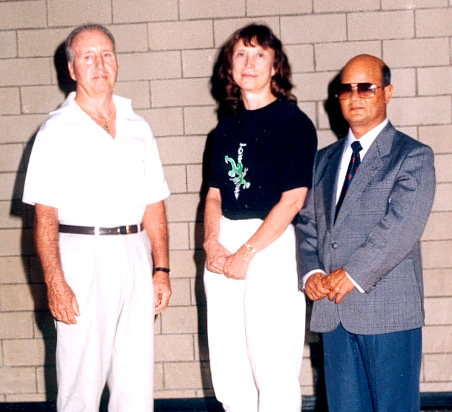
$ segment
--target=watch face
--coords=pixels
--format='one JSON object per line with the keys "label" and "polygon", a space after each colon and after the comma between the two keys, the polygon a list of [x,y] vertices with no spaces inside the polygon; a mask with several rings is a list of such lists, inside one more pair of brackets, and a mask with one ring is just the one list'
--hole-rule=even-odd
{"label": "watch face", "polygon": [[246,245],[245,243],[245,246],[248,251],[252,253],[256,252],[255,248],[251,245],[247,243]]}

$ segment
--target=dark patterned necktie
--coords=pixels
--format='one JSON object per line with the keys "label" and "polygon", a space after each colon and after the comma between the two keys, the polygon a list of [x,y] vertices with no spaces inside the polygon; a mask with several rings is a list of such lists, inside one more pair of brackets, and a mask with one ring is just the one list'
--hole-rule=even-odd
{"label": "dark patterned necktie", "polygon": [[363,149],[361,145],[358,141],[354,141],[351,145],[353,151],[351,157],[347,170],[347,172],[340,196],[336,206],[335,219],[336,221],[337,216],[346,194],[350,186],[352,180],[359,166],[361,161],[359,152]]}

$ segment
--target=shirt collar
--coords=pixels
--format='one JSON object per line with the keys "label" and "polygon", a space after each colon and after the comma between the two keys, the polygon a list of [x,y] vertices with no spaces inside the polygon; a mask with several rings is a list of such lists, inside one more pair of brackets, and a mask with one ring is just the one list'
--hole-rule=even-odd
{"label": "shirt collar", "polygon": [[[129,117],[133,116],[134,114],[131,104],[131,100],[129,99],[114,95],[113,96],[113,101],[116,107],[117,113],[118,118],[122,112],[124,116]],[[75,101],[76,92],[71,92],[64,101],[58,109],[50,113],[51,114],[57,113],[64,110],[68,109],[77,110],[80,108]]]}
{"label": "shirt collar", "polygon": [[366,153],[379,134],[389,122],[388,117],[384,121],[366,133],[360,138],[358,139],[354,136],[352,131],[350,127],[347,137],[346,151],[354,141],[359,141],[363,149],[360,153],[360,157],[363,158]]}

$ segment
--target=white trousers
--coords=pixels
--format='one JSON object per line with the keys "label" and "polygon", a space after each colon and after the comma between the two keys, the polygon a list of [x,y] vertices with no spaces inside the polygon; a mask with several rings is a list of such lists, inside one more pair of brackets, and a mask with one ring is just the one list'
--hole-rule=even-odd
{"label": "white trousers", "polygon": [[[231,280],[222,275],[205,270],[204,279],[207,300],[208,334],[211,374],[216,397],[223,405],[226,412],[301,412],[301,394],[299,380],[304,342],[305,320],[305,303],[304,294],[298,290],[298,281],[295,250],[295,237],[293,225],[289,225],[281,237],[266,249],[257,253],[250,264],[246,280]],[[233,221],[222,217],[220,224],[219,242],[233,253],[246,242],[263,222],[259,219]]]}
{"label": "white trousers", "polygon": [[59,242],[62,265],[66,280],[76,295],[80,310],[76,325],[67,325],[57,321],[57,350],[56,354],[58,387],[57,412],[98,412],[101,395],[107,382],[110,392],[109,412],[153,412],[153,327],[154,313],[152,271],[149,239],[145,231],[137,234],[108,236],[60,234]]}

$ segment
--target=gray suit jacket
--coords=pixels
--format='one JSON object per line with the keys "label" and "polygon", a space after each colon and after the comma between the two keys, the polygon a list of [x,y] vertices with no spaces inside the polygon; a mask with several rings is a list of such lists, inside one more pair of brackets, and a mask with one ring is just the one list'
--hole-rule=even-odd
{"label": "gray suit jacket", "polygon": [[346,138],[319,151],[314,168],[313,186],[309,193],[297,227],[299,240],[298,251],[299,272],[301,276],[315,269],[322,269],[327,273],[342,267],[366,292],[361,294],[356,288],[346,295],[340,304],[329,301],[327,297],[314,303],[310,330],[317,332],[328,332],[334,330],[340,322],[347,331],[357,334],[378,334],[412,329],[422,326],[424,321],[422,268],[419,242],[432,206],[435,187],[434,160],[432,149],[398,131],[389,123],[377,137],[369,149],[356,173],[334,224],[336,187],[338,170]]}

